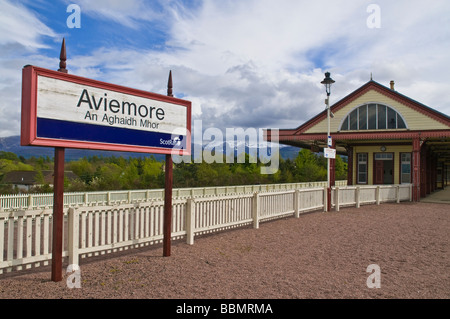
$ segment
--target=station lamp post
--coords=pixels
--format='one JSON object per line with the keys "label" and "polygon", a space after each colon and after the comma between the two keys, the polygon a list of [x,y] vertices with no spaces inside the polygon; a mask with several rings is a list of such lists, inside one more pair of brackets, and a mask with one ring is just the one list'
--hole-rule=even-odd
{"label": "station lamp post", "polygon": [[[329,98],[331,91],[331,85],[336,82],[330,77],[330,72],[326,72],[324,80],[320,83],[325,85],[326,92],[327,96],[326,100],[327,116],[327,147],[330,148],[332,147],[332,142],[330,132],[330,109]],[[330,174],[330,158],[328,155],[327,160],[327,211],[331,211],[331,197]]]}

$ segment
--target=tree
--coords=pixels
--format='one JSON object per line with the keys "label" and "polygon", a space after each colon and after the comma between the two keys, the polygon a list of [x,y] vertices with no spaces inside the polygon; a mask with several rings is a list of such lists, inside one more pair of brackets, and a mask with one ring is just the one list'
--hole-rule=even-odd
{"label": "tree", "polygon": [[77,161],[73,161],[68,164],[68,169],[70,169],[75,174],[80,177],[80,178],[85,184],[89,185],[94,177],[94,172],[95,174],[96,169],[90,162],[87,158],[84,158]]}
{"label": "tree", "polygon": [[175,164],[175,166],[173,172],[173,183],[174,187],[192,187],[196,186],[196,175],[198,164],[180,162],[182,163]]}
{"label": "tree", "polygon": [[[141,161],[141,175],[140,173],[141,179],[141,188],[152,188],[161,187],[165,186],[161,183],[161,175],[163,175],[163,169],[162,171],[163,163],[159,162],[152,156]],[[162,180],[164,180],[164,176],[162,176]]]}
{"label": "tree", "polygon": [[123,186],[120,180],[121,175],[123,170],[121,167],[116,164],[112,163],[105,163],[104,165],[98,166],[95,173],[97,190],[107,190],[122,189]]}
{"label": "tree", "polygon": [[137,163],[133,161],[132,160],[123,171],[120,176],[119,179],[121,181],[122,185],[122,189],[137,189],[139,184],[139,176],[138,172]]}
{"label": "tree", "polygon": [[18,162],[19,160],[19,159],[15,153],[10,152],[0,151],[0,159],[4,159],[9,160],[14,162]]}
{"label": "tree", "polygon": [[327,172],[326,167],[324,167],[320,158],[314,153],[307,149],[301,149],[298,155],[295,160],[296,168],[296,175],[300,182],[309,182],[326,180]]}
{"label": "tree", "polygon": [[290,159],[289,158],[285,160],[284,161],[281,157],[279,165],[279,170],[280,171],[273,175],[279,174],[277,179],[274,175],[275,180],[273,181],[277,182],[290,183],[295,182],[295,176],[294,176],[296,169],[295,163]]}
{"label": "tree", "polygon": [[205,162],[203,162],[199,164],[196,174],[197,176],[197,181],[200,185],[205,186],[216,186],[216,181],[218,177],[218,173],[217,172],[212,166],[212,165]]}
{"label": "tree", "polygon": [[338,155],[336,155],[335,166],[335,179],[338,180],[345,180],[347,177],[347,166],[348,164]]}
{"label": "tree", "polygon": [[5,159],[0,159],[0,176],[2,176],[6,173],[11,171],[22,170],[30,171],[34,170],[33,166],[20,162],[17,157],[17,160]]}

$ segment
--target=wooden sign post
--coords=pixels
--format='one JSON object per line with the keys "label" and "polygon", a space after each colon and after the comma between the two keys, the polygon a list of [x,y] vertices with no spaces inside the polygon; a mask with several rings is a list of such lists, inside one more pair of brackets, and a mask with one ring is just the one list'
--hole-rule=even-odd
{"label": "wooden sign post", "polygon": [[[53,228],[52,247],[52,271],[51,276],[52,281],[58,282],[62,280],[62,264],[63,242],[64,212],[63,214],[64,204],[64,174],[65,152],[65,148],[60,147],[56,147],[54,154],[54,192],[53,209],[52,224]],[[66,66],[66,54],[65,39],[63,39],[60,54],[60,67],[57,71],[64,73],[68,73]]]}
{"label": "wooden sign post", "polygon": [[64,172],[65,152],[65,148],[55,147],[54,172],[54,197],[52,223],[53,225],[52,250],[52,281],[62,281],[62,264],[63,242],[64,212],[63,214],[64,204]]}
{"label": "wooden sign post", "polygon": [[[172,203],[173,169],[173,163],[171,154],[166,154],[165,169],[165,192],[164,190],[165,198],[164,208],[163,231],[163,256],[167,257],[171,255],[171,239],[172,217]],[[167,94],[168,96],[173,97],[172,90],[172,74],[170,70],[169,75]]]}
{"label": "wooden sign post", "polygon": [[166,155],[165,170],[165,196],[164,209],[163,232],[164,233],[163,240],[163,256],[167,257],[171,255],[171,239],[172,217],[172,192],[173,170],[173,163],[171,155]]}
{"label": "wooden sign post", "polygon": [[65,148],[166,154],[164,228],[164,256],[170,256],[172,208],[172,190],[173,170],[172,155],[191,155],[191,102],[173,97],[172,90],[172,74],[170,70],[167,96],[85,78],[68,74],[66,67],[66,56],[65,41],[63,40],[60,57],[60,70],[54,71],[29,65],[23,67],[21,129],[21,145],[55,147],[54,186],[52,264],[52,281],[61,281],[62,279],[64,172],[64,160]]}

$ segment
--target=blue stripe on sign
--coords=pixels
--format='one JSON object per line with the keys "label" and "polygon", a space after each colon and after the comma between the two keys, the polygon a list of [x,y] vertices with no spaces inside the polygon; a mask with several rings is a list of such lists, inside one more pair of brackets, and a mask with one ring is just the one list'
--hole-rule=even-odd
{"label": "blue stripe on sign", "polygon": [[[120,128],[110,126],[106,126],[72,122],[43,118],[37,118],[37,138],[48,138],[75,141],[107,143],[112,144],[121,144],[135,146],[156,147],[168,149],[173,149],[175,143],[171,143],[172,138],[172,134]],[[186,148],[186,141],[185,136],[180,135],[181,144],[176,147],[177,149],[182,148]],[[165,143],[160,143],[162,139]]]}

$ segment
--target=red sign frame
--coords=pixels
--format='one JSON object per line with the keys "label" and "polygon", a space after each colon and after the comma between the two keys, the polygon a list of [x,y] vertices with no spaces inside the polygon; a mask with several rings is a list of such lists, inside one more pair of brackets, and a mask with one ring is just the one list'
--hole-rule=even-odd
{"label": "red sign frame", "polygon": [[[56,147],[100,150],[150,153],[174,155],[190,155],[191,151],[191,102],[189,101],[155,93],[145,91],[108,83],[78,76],[28,65],[22,69],[22,101],[21,124],[21,145],[28,146]],[[44,138],[37,135],[37,120],[38,76],[42,76],[54,79],[106,90],[113,91],[123,94],[159,101],[186,107],[186,139],[184,148],[167,148],[127,144],[72,140],[61,138]]]}

